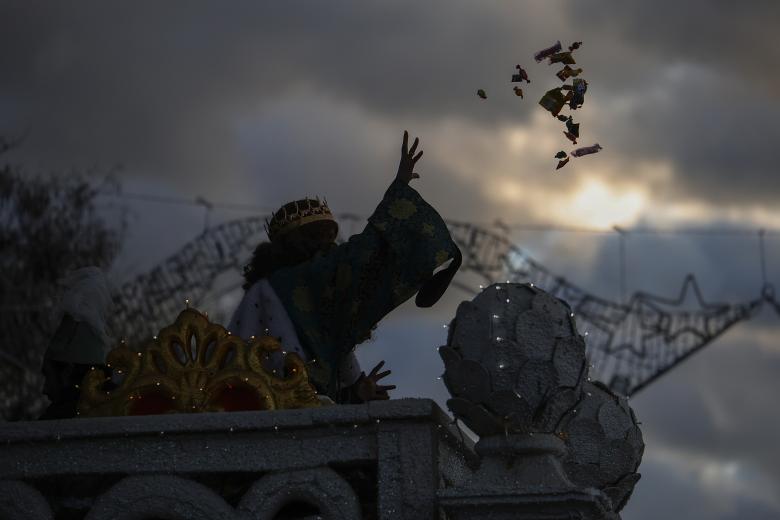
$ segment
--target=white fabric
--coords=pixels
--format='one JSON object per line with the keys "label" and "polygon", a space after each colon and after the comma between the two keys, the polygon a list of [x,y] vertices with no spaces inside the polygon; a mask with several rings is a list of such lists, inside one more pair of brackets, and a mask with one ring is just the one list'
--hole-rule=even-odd
{"label": "white fabric", "polygon": [[107,318],[113,310],[113,303],[111,293],[112,287],[100,268],[92,266],[77,269],[70,272],[58,282],[64,286],[64,292],[61,303],[61,310],[70,315],[77,321],[84,322],[89,325],[101,340],[106,348],[112,344],[113,340],[109,334],[107,327]]}
{"label": "white fabric", "polygon": [[[301,345],[289,316],[280,300],[266,278],[256,282],[246,291],[227,328],[232,333],[246,340],[254,336],[260,336],[267,334],[279,338],[284,350],[288,352],[295,352],[305,361],[309,361],[310,357],[304,350]],[[361,374],[360,366],[353,352],[345,359],[340,368],[341,383],[346,386],[353,384]],[[283,364],[280,355],[271,361],[269,368],[281,372]]]}

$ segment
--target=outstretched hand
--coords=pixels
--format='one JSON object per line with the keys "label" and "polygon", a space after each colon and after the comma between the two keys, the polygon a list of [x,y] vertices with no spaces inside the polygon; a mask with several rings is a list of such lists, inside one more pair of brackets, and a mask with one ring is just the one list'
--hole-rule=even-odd
{"label": "outstretched hand", "polygon": [[364,402],[372,400],[389,400],[388,390],[396,389],[396,385],[381,385],[377,384],[379,380],[390,374],[390,370],[379,372],[386,361],[383,360],[373,368],[368,375],[363,372],[356,383],[356,395]]}
{"label": "outstretched hand", "polygon": [[412,179],[419,178],[420,174],[413,172],[416,162],[424,155],[422,150],[415,155],[415,152],[419,143],[419,138],[415,138],[413,143],[411,149],[408,149],[408,132],[404,130],[401,158],[396,179],[408,184]]}

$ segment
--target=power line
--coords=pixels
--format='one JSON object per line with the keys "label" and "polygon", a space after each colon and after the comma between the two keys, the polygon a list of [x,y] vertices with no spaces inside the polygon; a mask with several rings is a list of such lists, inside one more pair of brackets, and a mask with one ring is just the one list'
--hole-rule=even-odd
{"label": "power line", "polygon": [[[497,219],[494,223],[474,222],[474,224],[487,228],[493,228],[497,227],[505,231],[514,230],[519,231],[606,234],[620,233],[625,234],[658,234],[716,236],[747,236],[756,234],[757,229],[733,228],[668,228],[638,227],[629,229],[620,227],[618,232],[616,227],[608,228],[595,228],[549,224],[519,223],[506,224]],[[204,197],[191,198],[148,194],[132,192],[102,192],[102,196],[113,196],[118,198],[174,205],[187,205],[205,208],[207,212],[214,209],[271,213],[279,208],[251,204],[219,202],[206,201]],[[367,220],[368,216],[347,212],[334,215],[338,217]],[[761,228],[762,235],[780,235],[780,229],[769,229]]]}

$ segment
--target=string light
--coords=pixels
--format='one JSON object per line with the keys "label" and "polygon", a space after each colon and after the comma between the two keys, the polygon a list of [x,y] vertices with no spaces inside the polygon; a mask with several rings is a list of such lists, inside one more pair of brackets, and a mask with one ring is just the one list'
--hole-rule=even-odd
{"label": "string light", "polygon": [[507,298],[506,301],[506,303],[509,303],[510,301],[511,300]]}

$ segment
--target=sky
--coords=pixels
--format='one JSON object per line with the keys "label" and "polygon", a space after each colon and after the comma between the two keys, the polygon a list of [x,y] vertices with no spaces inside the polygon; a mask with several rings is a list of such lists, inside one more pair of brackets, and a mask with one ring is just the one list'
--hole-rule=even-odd
{"label": "sky", "polygon": [[[762,286],[757,230],[765,228],[765,280],[780,284],[780,184],[774,152],[780,139],[779,4],[774,1],[455,1],[398,2],[72,2],[0,1],[0,135],[25,135],[24,143],[7,156],[30,175],[78,171],[115,172],[125,192],[257,206],[256,212],[218,209],[211,214],[212,223],[251,215],[303,196],[325,196],[333,211],[369,216],[395,175],[403,130],[420,137],[423,154],[413,186],[446,219],[490,225],[497,218],[513,224],[588,228],[606,233],[513,230],[512,240],[534,258],[590,292],[611,299],[619,299],[617,234],[608,232],[616,225],[626,230],[627,289],[674,297],[688,271],[697,274],[706,300],[735,303],[755,299]],[[768,309],[737,327],[632,399],[647,444],[639,484],[623,515],[626,520],[677,518],[718,520],[777,518],[780,513],[780,418],[775,412],[780,380],[780,316]],[[433,309],[417,309],[410,300],[380,323],[375,340],[357,350],[365,366],[387,358],[400,396],[431,396],[444,406],[447,391],[436,378],[443,368],[434,348],[445,343],[446,324],[467,294],[452,288]],[[204,226],[203,208],[121,198],[130,213],[127,242],[111,274],[120,282],[151,268],[194,237]],[[562,125],[536,103],[545,91],[559,84],[554,75],[559,66],[533,62],[533,53],[556,42],[584,41],[575,55],[589,86],[583,107],[575,112],[583,145],[599,143],[604,149],[555,171],[555,152],[573,148],[561,133]],[[508,79],[520,63],[531,78],[522,100],[514,96]],[[746,234],[632,233],[646,227],[659,229],[748,230]],[[107,212],[117,202],[106,198]]]}

